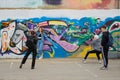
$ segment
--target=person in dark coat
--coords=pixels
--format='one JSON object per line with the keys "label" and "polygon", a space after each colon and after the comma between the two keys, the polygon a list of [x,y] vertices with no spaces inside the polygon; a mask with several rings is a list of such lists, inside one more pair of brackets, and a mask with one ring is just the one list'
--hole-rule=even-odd
{"label": "person in dark coat", "polygon": [[102,26],[101,28],[102,34],[101,44],[102,50],[103,64],[104,63],[103,67],[99,68],[102,70],[104,70],[108,68],[108,54],[109,48],[108,44],[109,38],[109,33],[106,29],[106,26]]}
{"label": "person in dark coat", "polygon": [[23,64],[25,64],[26,61],[29,55],[32,53],[32,62],[31,69],[34,69],[35,67],[35,63],[37,52],[36,51],[37,47],[36,46],[37,42],[37,38],[34,31],[28,31],[27,35],[26,33],[27,38],[26,45],[28,48],[27,52],[22,60],[22,61],[19,68],[22,68]]}

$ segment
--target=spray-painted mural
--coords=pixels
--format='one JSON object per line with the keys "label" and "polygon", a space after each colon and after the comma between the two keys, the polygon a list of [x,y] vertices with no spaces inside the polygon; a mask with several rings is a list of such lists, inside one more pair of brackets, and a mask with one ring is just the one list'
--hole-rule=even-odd
{"label": "spray-painted mural", "polygon": [[[25,44],[25,43],[27,40],[25,33],[26,30],[35,30],[37,33],[38,28],[40,27],[43,29],[45,36],[44,44],[42,49],[43,51],[43,57],[45,58],[49,58],[56,57],[54,58],[60,57],[64,58],[65,57],[82,57],[80,56],[92,47],[87,44],[87,41],[89,41],[93,35],[93,33],[99,34],[100,37],[100,32],[99,28],[105,25],[107,26],[109,31],[112,35],[114,38],[114,47],[113,47],[110,49],[119,52],[120,50],[120,16],[117,16],[113,18],[107,18],[103,21],[102,22],[100,18],[84,17],[82,18],[78,20],[78,19],[60,18],[52,18],[44,17],[38,18],[22,19],[18,19],[12,20],[14,19],[2,20],[0,23],[0,54],[4,56],[6,54],[11,54],[22,55],[26,53],[27,48]],[[38,49],[40,48],[38,47],[37,47]]]}

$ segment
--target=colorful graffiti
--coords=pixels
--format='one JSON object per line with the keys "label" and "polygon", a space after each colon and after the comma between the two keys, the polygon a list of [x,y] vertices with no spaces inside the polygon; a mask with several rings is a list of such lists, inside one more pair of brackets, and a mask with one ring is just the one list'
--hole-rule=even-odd
{"label": "colorful graffiti", "polygon": [[[44,39],[44,44],[42,49],[43,51],[43,57],[46,58],[50,58],[54,57],[55,58],[60,57],[64,58],[65,57],[79,57],[81,53],[85,53],[88,49],[91,49],[91,47],[85,43],[93,36],[93,33],[99,34],[100,36],[100,30],[98,29],[104,25],[106,25],[107,26],[109,31],[112,35],[114,38],[114,47],[111,48],[111,50],[118,51],[119,53],[120,49],[120,16],[117,16],[113,18],[107,18],[103,21],[99,18],[84,17],[78,20],[78,19],[60,18],[52,18],[44,17],[38,18],[22,19],[18,19],[12,20],[14,19],[2,20],[0,23],[0,45],[0,54],[4,56],[4,54],[12,54],[21,55],[26,53],[27,48],[25,44],[25,43],[27,40],[25,33],[26,30],[35,30],[37,33],[37,31],[39,27],[43,28],[45,40]],[[40,48],[38,47],[37,47],[38,49]]]}
{"label": "colorful graffiti", "polygon": [[7,8],[14,9],[18,8],[22,9],[26,8],[35,9],[35,8],[40,9],[79,9],[77,10],[83,9],[81,10],[86,9],[119,9],[119,0],[0,0],[0,8],[3,9]]}

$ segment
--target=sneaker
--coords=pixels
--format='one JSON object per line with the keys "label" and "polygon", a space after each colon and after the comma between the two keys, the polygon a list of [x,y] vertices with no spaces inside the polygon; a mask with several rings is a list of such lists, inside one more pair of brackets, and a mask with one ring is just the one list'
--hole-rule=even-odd
{"label": "sneaker", "polygon": [[101,60],[98,60],[98,63],[101,64],[102,63]]}
{"label": "sneaker", "polygon": [[103,67],[100,68],[100,70],[108,70],[108,68],[103,66]]}
{"label": "sneaker", "polygon": [[86,60],[84,59],[81,61],[84,63],[86,63]]}

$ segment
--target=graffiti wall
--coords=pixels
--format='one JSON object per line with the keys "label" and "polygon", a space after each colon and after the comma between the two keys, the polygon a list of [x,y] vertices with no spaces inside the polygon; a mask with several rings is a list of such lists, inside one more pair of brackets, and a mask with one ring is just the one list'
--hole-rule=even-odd
{"label": "graffiti wall", "polygon": [[[53,18],[45,17],[39,17],[24,19],[13,19],[9,18],[5,20],[1,20],[0,23],[0,56],[11,55],[13,54],[16,55],[20,56],[25,54],[27,49],[28,49],[25,43],[26,43],[27,39],[25,33],[28,30],[34,30],[37,32],[39,27],[41,27],[42,28],[45,35],[44,36],[45,38],[43,42],[42,54],[38,55],[37,57],[43,56],[45,58],[56,58],[75,57],[83,57],[86,52],[91,49],[92,49],[90,45],[87,44],[88,41],[93,37],[93,33],[95,33],[101,36],[99,28],[103,26],[104,25],[106,25],[109,31],[112,35],[114,38],[114,47],[109,48],[113,51],[118,51],[116,52],[120,53],[120,16],[116,16],[114,17],[109,17],[103,20],[101,20],[101,18],[86,17],[82,17],[79,19],[72,19],[64,17],[60,18],[60,17]],[[38,51],[40,47],[38,45],[37,47]]]}

